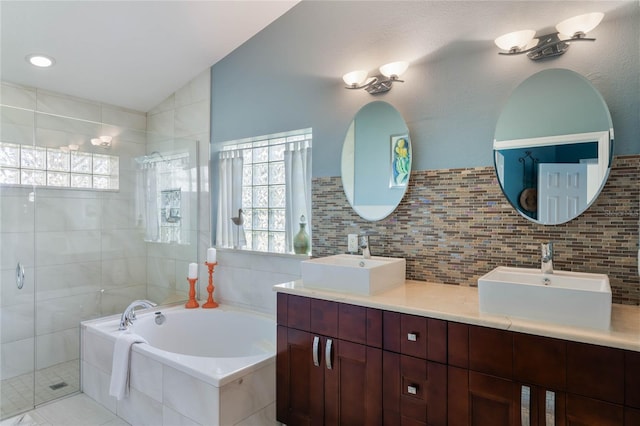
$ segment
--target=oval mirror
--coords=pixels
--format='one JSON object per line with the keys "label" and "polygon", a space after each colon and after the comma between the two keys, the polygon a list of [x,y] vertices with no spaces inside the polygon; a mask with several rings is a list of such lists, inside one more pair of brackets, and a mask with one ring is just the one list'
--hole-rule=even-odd
{"label": "oval mirror", "polygon": [[361,108],[349,126],[343,145],[341,169],[342,183],[347,198],[353,209],[365,220],[374,221],[383,219],[393,212],[402,199],[407,188],[411,169],[412,151],[408,128],[400,113],[391,105],[382,101],[374,101]]}
{"label": "oval mirror", "polygon": [[512,93],[497,122],[493,147],[496,173],[504,194],[509,201],[522,216],[534,222],[547,225],[564,223],[580,215],[595,201],[606,181],[610,171],[613,149],[613,129],[609,110],[601,95],[586,78],[572,71],[564,69],[548,69],[535,74],[524,81]]}

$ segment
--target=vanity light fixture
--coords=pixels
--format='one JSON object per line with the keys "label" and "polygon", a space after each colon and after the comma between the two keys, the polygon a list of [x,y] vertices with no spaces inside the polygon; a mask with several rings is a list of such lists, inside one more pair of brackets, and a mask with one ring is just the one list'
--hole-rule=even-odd
{"label": "vanity light fixture", "polygon": [[91,143],[92,145],[107,149],[111,146],[112,138],[111,136],[101,136],[98,138],[93,138],[91,139]]}
{"label": "vanity light fixture", "polygon": [[595,41],[595,38],[587,38],[585,34],[594,29],[601,21],[605,14],[598,12],[594,12],[577,16],[564,20],[556,25],[557,32],[546,34],[534,39],[535,31],[531,30],[523,30],[505,34],[495,39],[495,44],[505,52],[498,52],[502,55],[515,55],[526,54],[531,60],[537,60],[562,55],[567,51],[571,43],[575,41]]}
{"label": "vanity light fixture", "polygon": [[394,82],[405,82],[398,78],[405,72],[408,67],[409,63],[405,61],[398,61],[383,65],[379,69],[381,75],[369,78],[367,71],[361,70],[353,71],[346,74],[342,77],[347,89],[363,89],[373,95],[389,91]]}
{"label": "vanity light fixture", "polygon": [[25,59],[34,66],[41,68],[47,68],[53,66],[55,63],[55,59],[49,56],[41,54],[31,54],[27,55]]}

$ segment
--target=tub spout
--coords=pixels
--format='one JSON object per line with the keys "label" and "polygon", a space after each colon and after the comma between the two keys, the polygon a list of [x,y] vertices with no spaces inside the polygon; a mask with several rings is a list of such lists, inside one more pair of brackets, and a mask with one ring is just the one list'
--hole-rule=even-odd
{"label": "tub spout", "polygon": [[132,321],[136,319],[135,312],[135,308],[141,307],[142,308],[149,308],[157,306],[157,304],[148,300],[135,300],[126,308],[121,317],[120,325],[118,330],[126,330],[132,323]]}

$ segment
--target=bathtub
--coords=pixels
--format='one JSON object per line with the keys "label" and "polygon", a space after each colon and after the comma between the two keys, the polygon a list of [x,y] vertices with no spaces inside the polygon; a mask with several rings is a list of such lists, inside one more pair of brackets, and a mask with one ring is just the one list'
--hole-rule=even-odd
{"label": "bathtub", "polygon": [[182,306],[155,308],[139,311],[130,331],[143,337],[148,342],[132,346],[130,392],[128,397],[118,401],[108,395],[113,349],[117,336],[123,332],[118,330],[120,315],[81,322],[82,391],[132,425],[161,425],[184,424],[219,425],[275,425],[275,375],[276,325],[272,317],[228,306],[221,306],[215,309],[186,309]]}

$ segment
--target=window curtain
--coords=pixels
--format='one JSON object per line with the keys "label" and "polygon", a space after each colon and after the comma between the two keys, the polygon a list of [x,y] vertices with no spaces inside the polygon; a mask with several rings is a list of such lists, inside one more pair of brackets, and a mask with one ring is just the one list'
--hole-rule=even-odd
{"label": "window curtain", "polygon": [[230,150],[219,152],[219,188],[216,237],[216,245],[220,247],[242,248],[246,243],[243,224],[235,225],[232,219],[238,217],[242,204],[242,193],[243,159],[241,150]]}
{"label": "window curtain", "polygon": [[286,251],[290,253],[294,251],[293,240],[295,236],[299,231],[300,227],[301,216],[304,215],[307,225],[305,228],[311,240],[311,231],[310,227],[311,219],[311,142],[308,140],[304,140],[285,144],[284,160],[285,166],[286,200],[285,215],[286,226],[285,231],[285,244]]}

